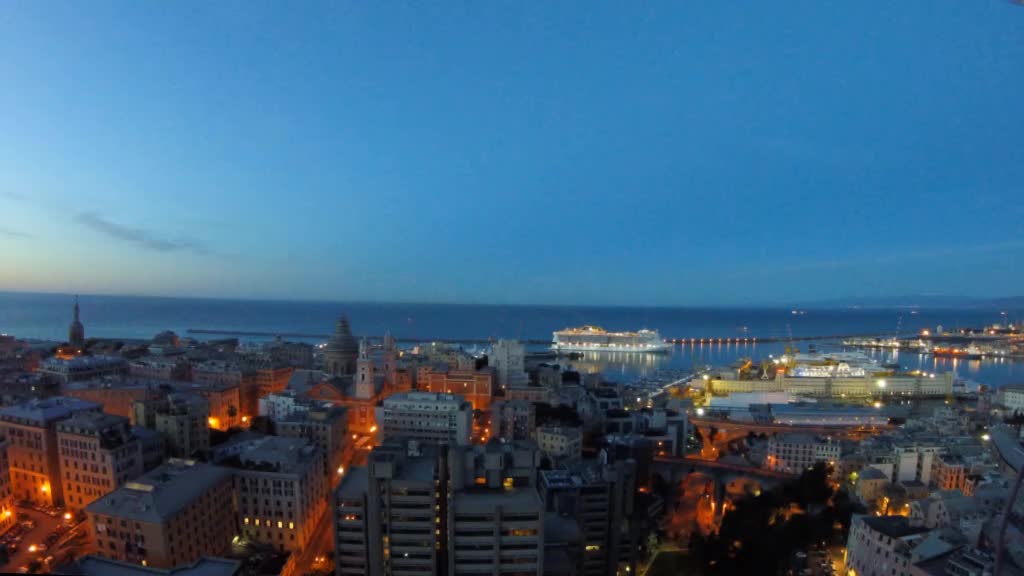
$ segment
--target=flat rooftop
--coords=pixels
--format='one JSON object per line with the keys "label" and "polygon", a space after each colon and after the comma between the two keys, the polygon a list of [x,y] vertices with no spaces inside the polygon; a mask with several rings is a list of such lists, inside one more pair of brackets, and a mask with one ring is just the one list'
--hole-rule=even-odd
{"label": "flat rooftop", "polygon": [[190,460],[170,459],[168,462],[88,505],[86,509],[89,513],[104,515],[151,523],[158,523],[172,517],[185,508],[192,502],[223,481],[229,480],[232,474],[229,469]]}
{"label": "flat rooftop", "polygon": [[79,411],[90,410],[98,411],[102,409],[101,405],[97,403],[72,397],[57,396],[44,399],[32,400],[0,409],[0,418],[22,420],[40,424],[66,418]]}
{"label": "flat rooftop", "polygon": [[75,565],[59,570],[55,573],[61,574],[85,576],[233,576],[239,572],[242,565],[240,561],[221,558],[203,557],[190,564],[176,567],[172,569],[162,569],[146,567],[133,563],[127,563],[97,556],[89,555],[79,560]]}

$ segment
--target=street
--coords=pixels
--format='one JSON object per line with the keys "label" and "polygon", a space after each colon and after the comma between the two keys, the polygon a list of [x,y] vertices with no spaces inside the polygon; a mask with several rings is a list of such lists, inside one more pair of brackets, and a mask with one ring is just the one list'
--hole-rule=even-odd
{"label": "street", "polygon": [[60,525],[66,525],[63,516],[52,517],[42,512],[29,508],[20,507],[15,510],[19,516],[24,515],[36,523],[36,526],[24,534],[15,551],[11,554],[7,563],[1,569],[6,572],[18,572],[23,568],[27,571],[34,562],[40,562],[39,572],[48,572],[47,568],[41,565],[48,558],[52,557],[55,565],[63,563],[63,559],[70,552],[80,552],[73,543],[64,543],[69,539],[66,534],[55,538],[48,545],[46,541],[48,536],[55,533]]}

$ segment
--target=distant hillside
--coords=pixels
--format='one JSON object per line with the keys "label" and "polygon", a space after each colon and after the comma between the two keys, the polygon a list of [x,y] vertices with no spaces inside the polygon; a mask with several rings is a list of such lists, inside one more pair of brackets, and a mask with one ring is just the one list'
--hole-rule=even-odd
{"label": "distant hillside", "polygon": [[975,308],[994,309],[998,308],[1015,309],[1024,308],[1024,296],[1018,296],[995,298],[981,298],[965,296],[924,294],[926,295],[909,295],[894,297],[844,298],[808,303],[807,306],[822,308],[847,308],[851,307],[874,308]]}

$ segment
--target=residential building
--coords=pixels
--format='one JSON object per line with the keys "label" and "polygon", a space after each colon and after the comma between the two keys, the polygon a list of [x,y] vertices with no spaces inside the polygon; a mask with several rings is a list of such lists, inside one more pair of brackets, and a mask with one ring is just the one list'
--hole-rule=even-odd
{"label": "residential building", "polygon": [[167,393],[165,381],[144,380],[116,375],[77,381],[63,385],[62,390],[63,395],[97,403],[103,405],[103,411],[109,414],[131,418],[133,402],[159,397]]}
{"label": "residential building", "polygon": [[102,408],[99,404],[74,398],[57,396],[41,400],[34,400],[11,406],[0,408],[0,436],[7,440],[11,488],[15,500],[26,500],[33,504],[47,506],[58,506],[64,504],[64,495],[57,440],[57,423],[81,412],[100,412]]}
{"label": "residential building", "polygon": [[345,407],[329,405],[325,406],[314,405],[305,410],[296,410],[285,416],[274,420],[276,434],[283,437],[304,438],[311,442],[322,454],[323,473],[329,489],[340,479],[349,449],[355,445],[348,440],[347,411]]}
{"label": "residential building", "polygon": [[867,467],[856,473],[856,494],[864,505],[872,503],[884,496],[886,488],[891,485],[890,476],[877,468],[873,467]]}
{"label": "residential building", "polygon": [[469,445],[472,431],[472,407],[460,395],[420,392],[393,394],[384,400],[376,409],[376,421],[379,425],[378,436],[382,439],[402,439],[449,443],[457,445]]}
{"label": "residential building", "polygon": [[208,452],[210,448],[210,432],[208,427],[209,405],[205,397],[188,393],[172,393],[165,396],[142,401],[136,401],[133,406],[133,422],[137,425],[159,432],[165,438],[167,454],[172,457],[187,458]]}
{"label": "residential building", "polygon": [[416,378],[418,389],[422,391],[449,394],[458,394],[471,404],[474,410],[485,411],[490,409],[494,385],[494,370],[489,368],[479,370],[473,369],[449,369],[447,365],[422,366],[418,369]]}
{"label": "residential building", "polygon": [[543,454],[554,460],[578,460],[582,453],[582,429],[577,426],[542,426],[536,429],[536,440]]}
{"label": "residential building", "polygon": [[915,549],[925,540],[927,528],[911,526],[907,518],[900,516],[884,516],[854,515],[847,542],[846,565],[849,570],[863,576],[908,576],[916,563],[934,556],[925,557],[915,553]]}
{"label": "residential building", "polygon": [[266,436],[246,442],[237,453],[218,463],[233,470],[238,515],[242,538],[268,545],[283,551],[296,552],[304,550],[315,535],[314,529],[327,507],[328,493],[323,464],[323,455],[311,442],[300,438]]}
{"label": "residential building", "polygon": [[506,441],[534,439],[536,431],[536,410],[533,403],[523,400],[509,400],[505,401],[498,401],[491,405],[490,429],[492,438],[498,438]]}
{"label": "residential building", "polygon": [[171,356],[150,355],[128,361],[128,374],[133,377],[145,379],[175,380],[182,381],[190,380],[191,372],[191,366],[187,359],[182,356]]}
{"label": "residential building", "polygon": [[8,457],[8,442],[4,439],[0,438],[0,534],[4,533],[15,524],[17,520],[14,511],[14,500],[11,488],[10,475],[10,469]]}
{"label": "residential building", "polygon": [[98,412],[80,412],[57,423],[57,439],[60,461],[60,467],[66,507],[74,511],[82,510],[86,505],[142,474],[144,465],[140,440],[132,433],[129,418]]}
{"label": "residential building", "polygon": [[227,551],[235,534],[235,520],[233,500],[232,473],[229,469],[189,460],[173,459],[86,506],[91,535],[99,555],[116,560],[167,569],[195,562],[205,556],[217,556]]}
{"label": "residential building", "polygon": [[70,358],[51,357],[41,362],[37,372],[42,376],[49,378],[62,384],[107,376],[122,375],[127,372],[127,361],[119,356],[98,356],[78,356]]}
{"label": "residential building", "polygon": [[912,439],[899,441],[894,447],[895,465],[894,475],[895,474],[894,482],[918,481],[927,486],[932,482],[933,463],[943,448],[936,438],[934,441],[917,436]]}
{"label": "residential building", "polygon": [[766,467],[773,471],[794,474],[799,474],[819,462],[833,465],[840,458],[840,447],[838,442],[828,439],[815,437],[807,434],[793,433],[773,435],[768,441],[766,456]]}
{"label": "residential building", "polygon": [[947,454],[938,454],[933,460],[933,470],[932,477],[938,490],[964,490],[966,486],[966,481],[968,473],[968,468],[964,458],[961,455],[945,453]]}
{"label": "residential building", "polygon": [[499,340],[492,345],[491,351],[488,357],[489,365],[495,369],[498,386],[503,389],[514,387],[523,387],[529,382],[525,367],[525,347],[522,342],[511,340]]}

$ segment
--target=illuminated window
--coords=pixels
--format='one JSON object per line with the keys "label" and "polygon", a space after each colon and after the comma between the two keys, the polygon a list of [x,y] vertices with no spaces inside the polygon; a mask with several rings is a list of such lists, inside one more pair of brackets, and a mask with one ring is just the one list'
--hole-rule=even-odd
{"label": "illuminated window", "polygon": [[244,520],[244,524],[248,525],[250,523],[250,519],[247,517],[245,517]]}
{"label": "illuminated window", "polygon": [[261,524],[260,518],[259,520],[258,518],[254,520],[254,522],[256,526],[260,526]]}
{"label": "illuminated window", "polygon": [[290,530],[291,529],[294,529],[294,522],[289,522],[288,526]]}
{"label": "illuminated window", "polygon": [[277,523],[277,527],[279,528],[283,528],[283,523],[282,521],[278,521]]}

